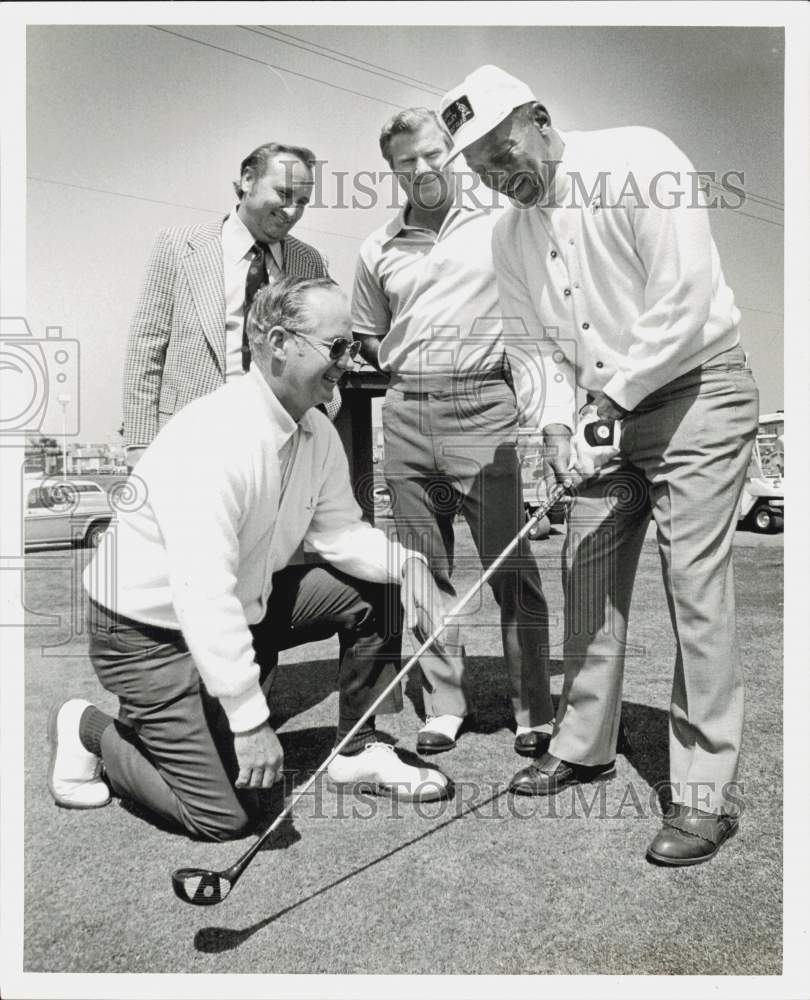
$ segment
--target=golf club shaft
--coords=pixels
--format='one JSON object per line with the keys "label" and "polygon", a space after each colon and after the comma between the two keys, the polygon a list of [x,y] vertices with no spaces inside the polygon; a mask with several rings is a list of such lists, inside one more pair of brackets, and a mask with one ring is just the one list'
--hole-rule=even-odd
{"label": "golf club shaft", "polygon": [[234,866],[241,869],[249,862],[262,845],[283,822],[317,779],[325,772],[329,765],[356,733],[368,720],[396,686],[408,673],[423,655],[435,642],[448,625],[448,620],[454,618],[480,590],[527,534],[535,522],[540,520],[563,497],[572,491],[567,483],[555,485],[550,491],[546,500],[531,516],[521,530],[491,564],[479,579],[444,617],[444,621],[428,636],[409,660],[334,748],[328,756],[279,814],[270,826]]}

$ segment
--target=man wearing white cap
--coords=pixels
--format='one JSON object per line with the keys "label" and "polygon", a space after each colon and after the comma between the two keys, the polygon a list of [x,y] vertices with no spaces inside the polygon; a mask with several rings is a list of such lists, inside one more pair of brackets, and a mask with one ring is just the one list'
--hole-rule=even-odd
{"label": "man wearing white cap", "polygon": [[[483,564],[488,566],[525,524],[519,463],[516,448],[518,426],[514,394],[506,367],[491,246],[496,212],[456,194],[453,171],[436,169],[448,150],[448,139],[434,111],[414,107],[395,114],[382,128],[379,146],[408,200],[402,211],[363,243],[357,265],[352,306],[353,328],[368,359],[391,376],[383,410],[386,479],[392,494],[394,516],[400,540],[427,556],[439,588],[451,606],[456,596],[452,583],[455,514],[464,515]],[[491,587],[498,603],[516,727],[515,751],[525,756],[540,756],[547,748],[554,717],[549,685],[547,608],[534,558],[524,540],[509,564],[492,576]],[[446,632],[443,653],[422,658],[426,723],[417,738],[417,749],[426,754],[452,749],[469,708],[464,680],[465,654],[457,628]]]}
{"label": "man wearing white cap", "polygon": [[[648,852],[649,860],[663,865],[690,865],[710,859],[737,828],[734,787],[742,734],[743,680],[736,635],[731,550],[739,498],[757,426],[758,393],[738,336],[739,313],[724,279],[691,163],[669,139],[653,129],[632,127],[590,132],[560,132],[527,85],[493,66],[483,66],[445,96],[440,113],[454,142],[447,161],[461,153],[484,184],[507,195],[514,204],[495,229],[493,248],[507,342],[522,420],[543,429],[551,475],[580,484],[569,513],[565,560],[566,628],[564,685],[549,753],[512,778],[512,792],[551,795],[567,785],[607,778],[614,772],[629,605],[638,559],[651,514],[655,521],[664,582],[677,648],[670,709],[670,759],[672,803]],[[622,421],[621,446],[589,482],[580,476],[570,438],[578,422],[576,390],[587,392],[587,413]]]}

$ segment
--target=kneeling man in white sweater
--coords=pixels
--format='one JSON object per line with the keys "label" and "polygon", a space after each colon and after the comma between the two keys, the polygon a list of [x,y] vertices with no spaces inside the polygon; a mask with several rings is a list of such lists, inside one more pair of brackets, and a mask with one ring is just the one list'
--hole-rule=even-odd
{"label": "kneeling man in white sweater", "polygon": [[[102,685],[120,699],[117,720],[85,701],[73,698],[54,708],[48,727],[53,751],[48,785],[58,805],[87,809],[108,804],[111,793],[137,802],[155,816],[194,835],[219,840],[244,834],[250,824],[254,789],[268,788],[282,775],[283,749],[268,721],[267,680],[280,650],[338,634],[340,642],[338,741],[347,734],[399,669],[403,604],[407,628],[423,616],[435,622],[441,605],[425,561],[364,522],[352,494],[346,456],[333,425],[313,407],[330,400],[336,383],[356,354],[346,299],[331,279],[285,279],[259,292],[246,326],[254,363],[247,375],[192,403],[163,428],[141,459],[133,482],[143,493],[137,509],[120,513],[84,574],[90,602],[90,658]],[[373,716],[327,768],[332,785],[362,783],[399,798],[423,800],[447,795],[447,779],[437,770],[407,765],[388,744],[376,741]],[[403,703],[397,688],[382,709],[397,712]],[[300,548],[320,558],[301,560]]]}

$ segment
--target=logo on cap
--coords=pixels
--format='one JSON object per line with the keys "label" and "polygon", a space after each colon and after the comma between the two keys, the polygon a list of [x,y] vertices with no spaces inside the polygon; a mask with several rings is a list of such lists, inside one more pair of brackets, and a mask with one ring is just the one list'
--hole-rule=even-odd
{"label": "logo on cap", "polygon": [[476,116],[467,96],[461,96],[441,112],[442,117],[447,128],[452,136],[469,120]]}

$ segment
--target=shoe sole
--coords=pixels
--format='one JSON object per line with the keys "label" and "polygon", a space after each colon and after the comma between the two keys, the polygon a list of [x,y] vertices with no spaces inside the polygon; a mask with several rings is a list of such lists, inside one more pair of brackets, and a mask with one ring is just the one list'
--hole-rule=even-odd
{"label": "shoe sole", "polygon": [[532,749],[533,748],[518,748],[518,746],[514,746],[514,752],[521,757],[538,759],[548,752],[548,747]]}
{"label": "shoe sole", "polygon": [[660,855],[648,848],[646,855],[647,859],[662,867],[680,867],[691,866],[704,863],[714,858],[722,846],[736,835],[738,827],[735,825],[718,845],[717,844],[711,852],[696,858],[675,859]]}
{"label": "shoe sole", "polygon": [[64,702],[52,705],[49,713],[47,725],[47,738],[51,748],[47,780],[48,788],[56,806],[66,809],[81,810],[86,810],[102,808],[110,804],[110,797],[105,803],[91,804],[79,804],[62,798],[55,790],[53,782],[53,777],[58,749],[58,714]]}
{"label": "shoe sole", "polygon": [[524,786],[509,787],[508,791],[513,794],[517,794],[531,796],[548,796],[556,794],[568,787],[572,787],[585,784],[591,785],[610,781],[615,777],[616,773],[615,767],[609,771],[603,772],[589,780],[584,782],[579,780],[568,781],[554,787],[542,790],[534,789],[529,789]]}
{"label": "shoe sole", "polygon": [[416,752],[422,755],[429,756],[448,751],[454,749],[457,745],[457,741],[454,741],[445,745],[426,745],[420,744],[417,740],[416,748]]}
{"label": "shoe sole", "polygon": [[399,792],[397,787],[369,781],[363,781],[340,783],[327,777],[327,787],[331,792],[359,794],[366,793],[398,800],[399,801],[415,801],[422,802],[435,801],[447,798],[448,794],[447,789],[436,788],[428,793],[416,795]]}

